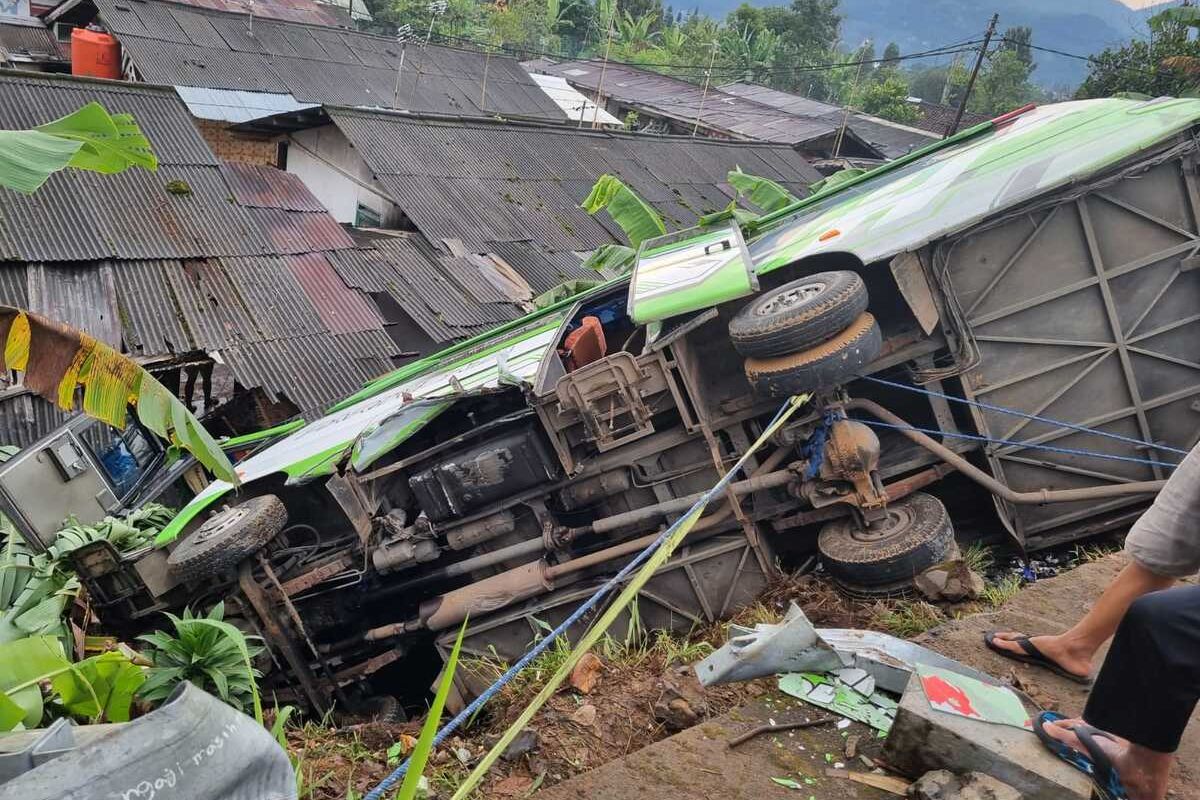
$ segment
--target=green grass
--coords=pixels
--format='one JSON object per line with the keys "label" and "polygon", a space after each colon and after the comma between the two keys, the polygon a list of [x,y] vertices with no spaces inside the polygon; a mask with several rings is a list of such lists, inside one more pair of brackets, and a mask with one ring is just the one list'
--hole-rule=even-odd
{"label": "green grass", "polygon": [[892,603],[882,603],[877,606],[872,619],[874,626],[901,638],[911,638],[932,628],[946,621],[946,616],[935,605],[922,601],[900,601]]}
{"label": "green grass", "polygon": [[1019,575],[1009,575],[1000,581],[988,585],[985,589],[981,599],[993,608],[999,608],[1019,593],[1023,585],[1023,581]]}
{"label": "green grass", "polygon": [[973,542],[962,551],[962,561],[974,572],[982,576],[995,566],[995,561],[992,549],[979,542]]}
{"label": "green grass", "polygon": [[1119,544],[1108,542],[1103,542],[1087,545],[1076,545],[1073,549],[1076,560],[1079,564],[1090,563],[1101,559],[1121,549]]}

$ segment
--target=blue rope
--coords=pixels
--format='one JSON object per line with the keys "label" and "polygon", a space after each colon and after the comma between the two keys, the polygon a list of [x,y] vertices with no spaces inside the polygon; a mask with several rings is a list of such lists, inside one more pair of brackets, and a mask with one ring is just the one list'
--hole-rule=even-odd
{"label": "blue rope", "polygon": [[1064,454],[1135,463],[1174,469],[1178,465],[1149,459],[1108,454],[1078,449],[1058,447],[1031,442],[1000,439],[964,433],[955,433],[906,425],[897,425],[880,421],[863,419],[859,421],[869,426],[889,429],[915,431],[934,436],[945,436],[987,443],[1043,450]]}
{"label": "blue rope", "polygon": [[[1128,443],[1187,456],[1189,451],[1144,441],[1139,439],[1094,429],[1064,421],[1018,411],[990,404],[958,397],[873,376],[863,376],[864,380],[933,397],[936,397],[996,412],[1066,428],[1073,430]],[[1155,463],[1150,460],[1140,463]]]}
{"label": "blue rope", "polygon": [[[611,591],[648,558],[676,531],[683,520],[727,487],[743,462],[744,458],[729,471],[684,514],[602,586],[566,619],[539,641],[519,660],[438,732],[433,741],[433,747],[437,747],[463,723],[470,719],[489,700]],[[365,796],[362,800],[382,800],[383,794],[391,789],[406,773],[411,760],[407,759]],[[790,400],[785,402],[768,427],[776,422],[787,410]]]}
{"label": "blue rope", "polygon": [[818,476],[825,457],[825,448],[832,426],[842,415],[834,409],[828,409],[824,412],[821,424],[816,428],[800,449],[801,455],[808,461],[803,478],[811,480]]}

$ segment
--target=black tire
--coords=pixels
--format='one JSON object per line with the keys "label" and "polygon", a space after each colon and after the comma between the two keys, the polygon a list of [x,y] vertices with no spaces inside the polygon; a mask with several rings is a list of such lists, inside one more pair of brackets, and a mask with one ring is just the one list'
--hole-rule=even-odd
{"label": "black tire", "polygon": [[943,504],[932,495],[916,492],[888,506],[888,519],[864,529],[850,516],[827,523],[818,536],[818,547],[825,569],[836,581],[856,594],[891,594],[910,588],[914,577],[935,565],[953,558],[957,550],[952,523]]}
{"label": "black tire", "polygon": [[826,341],[849,326],[868,308],[868,292],[862,279],[856,272],[833,271],[815,274],[786,284],[759,296],[739,311],[729,324],[729,335],[737,351],[745,357],[767,358],[809,349]]}
{"label": "black tire", "polygon": [[749,358],[745,360],[745,370],[748,380],[758,393],[769,397],[788,396],[817,389],[836,386],[857,375],[878,356],[882,348],[882,338],[878,324],[872,315],[864,312],[845,330],[821,345],[802,352],[769,358]]}
{"label": "black tire", "polygon": [[248,499],[244,502],[220,512],[207,519],[201,526],[184,538],[168,557],[168,567],[171,572],[186,581],[203,580],[219,575],[236,566],[244,559],[256,553],[280,532],[287,522],[287,513],[283,503],[274,495],[269,494]]}

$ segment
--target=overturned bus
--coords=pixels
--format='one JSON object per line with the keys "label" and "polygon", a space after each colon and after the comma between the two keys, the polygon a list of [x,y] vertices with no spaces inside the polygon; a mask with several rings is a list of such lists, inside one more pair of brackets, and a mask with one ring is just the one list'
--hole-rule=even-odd
{"label": "overturned bus", "polygon": [[214,482],[185,507],[132,572],[114,560],[93,582],[122,576],[131,589],[100,610],[106,623],[145,626],[158,610],[226,601],[270,646],[269,683],[322,710],[335,702],[375,709],[398,682],[425,686],[439,667],[433,654],[469,614],[466,652],[512,661],[709,487],[758,435],[786,395],[811,391],[813,399],[731,485],[639,597],[637,625],[684,630],[752,603],[786,555],[818,552],[831,576],[853,592],[892,593],[955,549],[951,515],[1035,549],[1125,527],[1149,501],[1200,430],[1200,192],[1197,182],[1199,101],[1110,99],[1028,108],[981,125],[739,227],[728,222],[644,243],[634,273],[388,374],[299,430],[240,463],[241,489]]}

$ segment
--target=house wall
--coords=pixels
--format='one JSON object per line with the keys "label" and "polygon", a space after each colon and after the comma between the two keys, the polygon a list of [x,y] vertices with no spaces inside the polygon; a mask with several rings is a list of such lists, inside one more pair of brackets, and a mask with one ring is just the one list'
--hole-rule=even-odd
{"label": "house wall", "polygon": [[277,166],[277,138],[254,137],[231,131],[226,123],[211,120],[195,119],[195,123],[202,136],[216,156],[223,160],[249,163],[268,166]]}
{"label": "house wall", "polygon": [[399,213],[395,206],[380,193],[367,188],[375,185],[374,177],[366,164],[349,142],[334,125],[325,126],[296,132],[290,136],[286,169],[299,177],[340,224],[356,224],[360,205],[378,215],[382,226],[386,227],[395,223]]}

